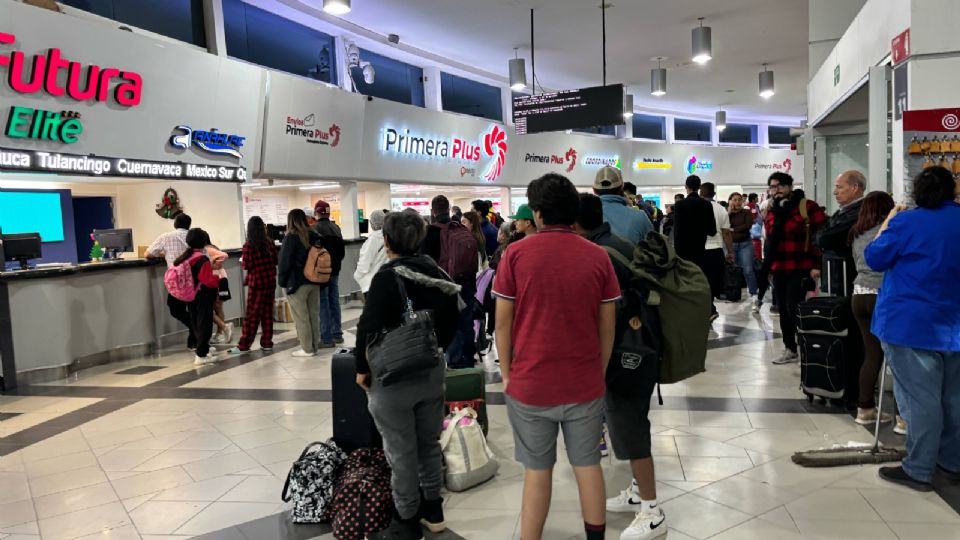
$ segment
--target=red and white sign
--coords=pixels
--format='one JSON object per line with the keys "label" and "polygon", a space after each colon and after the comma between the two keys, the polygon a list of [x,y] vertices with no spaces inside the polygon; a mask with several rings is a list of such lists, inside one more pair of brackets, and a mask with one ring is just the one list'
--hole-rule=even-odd
{"label": "red and white sign", "polygon": [[938,109],[911,111],[905,111],[903,114],[903,131],[943,132],[960,132],[960,109],[952,108],[954,109]]}
{"label": "red and white sign", "polygon": [[899,34],[892,39],[891,46],[892,65],[895,66],[907,59],[910,55],[910,28]]}
{"label": "red and white sign", "polygon": [[[475,145],[467,139],[459,137],[450,138],[422,136],[407,129],[396,129],[392,127],[385,127],[382,131],[382,152],[411,157],[460,161],[469,164],[478,163],[484,156],[492,158],[479,177],[489,182],[493,182],[501,175],[508,151],[505,131],[498,125],[493,125],[480,138],[480,145]],[[461,166],[460,171],[461,176],[474,173],[476,169],[470,166]]]}
{"label": "red and white sign", "polygon": [[790,158],[785,158],[782,162],[766,163],[754,163],[754,169],[772,170],[789,174],[792,169],[793,163]]}
{"label": "red and white sign", "polygon": [[[11,89],[22,94],[32,94],[44,92],[53,97],[67,96],[74,100],[82,102],[87,101],[107,102],[112,94],[114,100],[120,105],[127,107],[134,107],[140,104],[142,91],[142,78],[140,74],[130,71],[123,71],[113,67],[107,68],[91,65],[85,68],[84,64],[64,59],[60,48],[51,48],[44,54],[35,54],[30,59],[21,51],[14,51],[0,56],[0,68],[6,68],[8,72],[4,78]],[[0,32],[0,45],[10,45],[16,42],[16,35]]]}

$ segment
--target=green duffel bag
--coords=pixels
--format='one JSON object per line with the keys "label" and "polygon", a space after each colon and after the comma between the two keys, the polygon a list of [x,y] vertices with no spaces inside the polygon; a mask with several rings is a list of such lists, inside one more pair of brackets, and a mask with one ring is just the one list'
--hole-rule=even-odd
{"label": "green duffel bag", "polygon": [[478,415],[478,420],[485,436],[489,430],[486,402],[486,392],[483,369],[479,367],[474,368],[450,369],[446,370],[445,393],[445,399],[447,412],[468,406],[476,411]]}

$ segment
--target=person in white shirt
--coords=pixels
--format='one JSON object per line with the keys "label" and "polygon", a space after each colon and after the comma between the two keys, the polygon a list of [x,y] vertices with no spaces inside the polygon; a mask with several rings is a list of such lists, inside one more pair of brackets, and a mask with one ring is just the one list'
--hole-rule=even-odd
{"label": "person in white shirt", "polygon": [[370,214],[369,221],[370,230],[367,239],[361,247],[357,266],[353,277],[361,287],[361,293],[365,296],[369,290],[374,276],[388,259],[385,247],[382,229],[386,214],[381,210],[375,210]]}
{"label": "person in white shirt", "polygon": [[[701,185],[700,196],[710,202],[713,209],[716,225],[716,233],[706,239],[704,258],[704,268],[706,276],[710,284],[712,294],[714,298],[718,298],[723,291],[724,262],[734,262],[732,234],[728,211],[714,200],[716,193],[715,184],[706,182]],[[718,315],[714,312],[711,319],[716,319]]]}
{"label": "person in white shirt", "polygon": [[[173,266],[175,260],[187,250],[186,235],[192,224],[192,220],[189,215],[182,213],[174,219],[174,230],[160,235],[149,247],[146,252],[146,257],[152,259],[164,258],[169,268]],[[171,316],[186,326],[189,331],[187,345],[190,350],[196,349],[197,341],[188,311],[188,304],[175,298],[168,294],[167,303]]]}

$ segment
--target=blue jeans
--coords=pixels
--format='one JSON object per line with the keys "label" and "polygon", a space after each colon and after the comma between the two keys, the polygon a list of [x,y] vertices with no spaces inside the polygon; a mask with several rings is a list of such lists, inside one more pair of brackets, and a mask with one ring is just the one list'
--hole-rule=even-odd
{"label": "blue jeans", "polygon": [[733,250],[737,264],[742,268],[747,284],[748,291],[750,295],[756,295],[758,291],[757,280],[754,267],[754,259],[755,257],[753,244],[751,240],[733,243]]}
{"label": "blue jeans", "polygon": [[343,338],[341,322],[341,313],[338,282],[339,275],[333,275],[325,287],[321,288],[320,295],[320,331],[321,341],[328,344]]}
{"label": "blue jeans", "polygon": [[900,411],[908,426],[906,445],[908,454],[902,463],[903,469],[912,479],[930,483],[937,464],[951,472],[960,472],[960,352],[949,353],[904,347],[883,343],[884,352],[894,375],[894,389]]}

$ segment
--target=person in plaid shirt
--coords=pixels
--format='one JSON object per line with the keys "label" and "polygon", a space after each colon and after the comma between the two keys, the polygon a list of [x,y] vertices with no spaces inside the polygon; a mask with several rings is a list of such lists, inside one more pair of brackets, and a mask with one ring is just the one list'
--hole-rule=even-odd
{"label": "person in plaid shirt", "polygon": [[[765,226],[768,238],[766,252],[773,278],[774,293],[779,303],[780,325],[783,341],[786,348],[782,356],[774,360],[773,364],[786,364],[798,361],[796,337],[796,323],[794,313],[799,303],[804,300],[806,293],[805,280],[809,277],[817,280],[820,276],[821,255],[812,242],[816,232],[828,221],[823,210],[816,202],[806,199],[803,190],[793,188],[793,178],[788,174],[776,171],[768,178],[768,186],[776,191],[772,205],[765,218]],[[801,204],[805,205],[805,212],[801,212]]]}
{"label": "person in plaid shirt", "polygon": [[259,216],[252,216],[248,222],[246,235],[247,240],[242,249],[242,267],[247,272],[244,284],[248,287],[246,307],[246,314],[243,320],[243,331],[237,347],[230,350],[231,355],[249,351],[257,332],[258,326],[262,328],[260,343],[265,352],[273,349],[273,315],[277,273],[278,256],[273,240],[269,238],[265,224]]}

